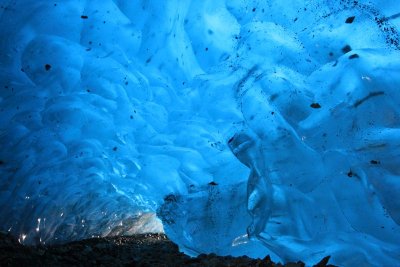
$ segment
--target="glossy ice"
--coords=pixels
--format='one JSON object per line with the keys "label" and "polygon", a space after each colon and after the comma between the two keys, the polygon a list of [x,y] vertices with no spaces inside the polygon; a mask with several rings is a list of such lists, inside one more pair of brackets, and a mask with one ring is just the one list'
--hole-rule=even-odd
{"label": "glossy ice", "polygon": [[[311,265],[327,255],[332,255],[332,263],[343,265],[396,265],[400,260],[400,163],[399,146],[400,60],[398,30],[400,19],[397,1],[214,1],[63,1],[3,1],[0,10],[0,144],[0,228],[19,236],[23,243],[58,243],[88,237],[164,230],[189,255],[205,252],[262,257],[268,254],[281,261],[302,260]],[[163,225],[154,215],[157,211]]]}

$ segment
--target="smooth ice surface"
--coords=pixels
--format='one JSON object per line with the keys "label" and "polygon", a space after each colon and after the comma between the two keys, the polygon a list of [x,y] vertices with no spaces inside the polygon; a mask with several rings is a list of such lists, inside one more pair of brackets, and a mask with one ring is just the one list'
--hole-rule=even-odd
{"label": "smooth ice surface", "polygon": [[96,1],[0,0],[0,230],[8,231],[19,237],[21,243],[56,243],[90,237],[164,230],[185,252],[194,255],[207,252],[263,257],[267,254],[280,261],[300,260],[311,264],[330,254],[332,263],[346,266],[397,265],[400,261],[400,61],[398,29],[400,25],[400,8],[396,0],[350,1],[306,0],[234,1],[146,1],[110,0]]}

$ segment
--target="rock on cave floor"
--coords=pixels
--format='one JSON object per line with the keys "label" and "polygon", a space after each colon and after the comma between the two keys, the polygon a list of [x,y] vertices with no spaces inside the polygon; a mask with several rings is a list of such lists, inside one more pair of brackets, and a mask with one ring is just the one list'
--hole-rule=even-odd
{"label": "rock on cave floor", "polygon": [[[297,267],[301,267],[305,264],[301,262],[283,264],[275,263],[267,256],[263,259],[254,259],[244,256],[240,257],[220,256],[213,254],[206,255],[202,254],[195,258],[190,257],[178,251],[178,246],[168,239],[166,235],[162,234],[143,234],[131,236],[121,236],[89,239],[68,243],[63,245],[47,246],[38,246],[34,247],[21,245],[17,240],[8,234],[0,233],[0,266],[207,266],[211,267],[230,266],[247,266],[270,267],[276,266]],[[328,264],[329,257],[326,257],[314,266],[320,267],[327,266],[334,266]]]}

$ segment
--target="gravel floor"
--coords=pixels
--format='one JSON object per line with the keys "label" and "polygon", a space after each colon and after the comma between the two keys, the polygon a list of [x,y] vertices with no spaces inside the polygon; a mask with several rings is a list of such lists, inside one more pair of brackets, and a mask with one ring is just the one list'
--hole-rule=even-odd
{"label": "gravel floor", "polygon": [[[273,263],[267,255],[264,259],[253,259],[246,257],[217,256],[213,254],[206,255],[202,254],[195,258],[192,258],[184,254],[179,252],[177,245],[172,242],[163,234],[149,234],[89,239],[56,246],[46,246],[30,247],[21,245],[17,240],[9,235],[0,232],[0,266],[153,266],[208,266],[212,267],[229,266],[278,266],[297,267],[304,266],[303,262],[289,263],[285,265]],[[315,266],[321,267],[326,266],[334,266],[328,264],[329,257],[327,257]]]}

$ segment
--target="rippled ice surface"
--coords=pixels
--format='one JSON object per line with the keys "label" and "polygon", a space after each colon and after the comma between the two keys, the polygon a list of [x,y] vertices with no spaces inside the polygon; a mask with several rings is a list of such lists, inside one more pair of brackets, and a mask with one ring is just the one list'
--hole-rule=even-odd
{"label": "rippled ice surface", "polygon": [[332,255],[332,263],[348,266],[370,265],[397,265],[400,260],[400,61],[398,29],[400,25],[400,8],[397,1],[277,1],[133,1],[121,0],[87,1],[1,0],[0,9],[0,228],[19,237],[22,243],[56,243],[90,237],[165,230],[183,251],[192,255],[205,252],[260,257],[271,254],[276,261],[302,260],[311,265],[327,255]]}

